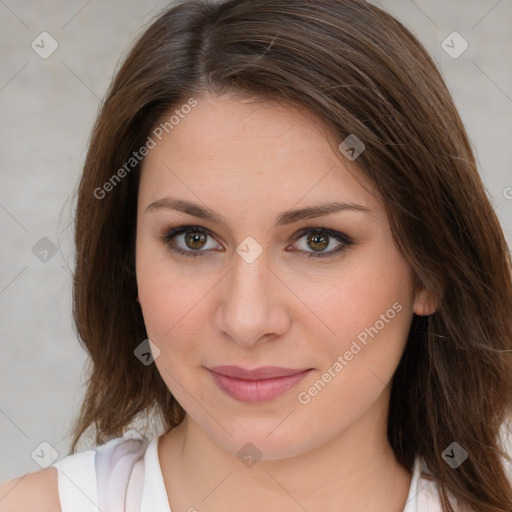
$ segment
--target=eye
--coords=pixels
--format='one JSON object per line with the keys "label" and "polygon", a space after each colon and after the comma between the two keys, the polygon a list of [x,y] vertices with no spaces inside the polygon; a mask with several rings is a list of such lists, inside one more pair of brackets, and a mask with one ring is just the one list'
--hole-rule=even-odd
{"label": "eye", "polygon": [[[329,257],[336,253],[339,253],[355,242],[347,235],[343,233],[325,228],[306,228],[295,235],[295,243],[304,237],[306,241],[302,245],[306,257]],[[335,240],[339,243],[332,248],[331,239]],[[313,249],[313,252],[307,252],[308,248]],[[324,250],[331,246],[331,250],[327,251]]]}
{"label": "eye", "polygon": [[[213,238],[209,231],[199,226],[185,225],[180,225],[168,231],[161,236],[160,240],[168,246],[173,251],[181,255],[194,257],[204,255],[203,253],[216,249],[224,250],[219,244],[211,243],[208,247],[208,238]],[[297,233],[294,238],[294,245],[303,238],[306,238],[305,243],[300,251],[305,253],[305,257],[328,257],[336,253],[340,253],[348,246],[352,245],[354,242],[349,236],[343,233],[325,228],[305,228]],[[331,244],[333,238],[337,243],[332,249]],[[313,249],[313,252],[309,252],[308,249]],[[325,250],[330,247],[329,251]]]}
{"label": "eye", "polygon": [[207,242],[209,237],[211,237],[209,231],[198,226],[182,225],[174,228],[164,234],[160,239],[172,250],[184,256],[199,256],[208,250],[215,249],[215,244],[208,246]]}

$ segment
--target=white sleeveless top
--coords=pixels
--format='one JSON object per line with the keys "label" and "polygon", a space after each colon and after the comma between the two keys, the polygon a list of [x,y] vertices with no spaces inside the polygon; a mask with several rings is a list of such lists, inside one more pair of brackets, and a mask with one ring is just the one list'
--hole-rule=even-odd
{"label": "white sleeveless top", "polygon": [[[158,455],[158,446],[159,436],[150,440],[121,437],[114,439],[95,449],[69,455],[51,465],[58,470],[58,488],[62,512],[171,512]],[[420,470],[429,472],[424,460],[418,456],[414,462],[411,483],[404,512],[442,512],[436,484],[420,476]]]}

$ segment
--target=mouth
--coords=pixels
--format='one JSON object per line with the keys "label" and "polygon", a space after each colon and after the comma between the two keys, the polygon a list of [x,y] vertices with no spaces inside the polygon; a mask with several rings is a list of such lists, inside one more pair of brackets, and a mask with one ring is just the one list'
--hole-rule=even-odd
{"label": "mouth", "polygon": [[219,388],[231,397],[237,400],[245,402],[265,402],[273,399],[281,395],[293,387],[307,375],[313,368],[299,369],[293,369],[271,366],[258,368],[250,370],[235,366],[214,366],[216,367],[206,368]]}

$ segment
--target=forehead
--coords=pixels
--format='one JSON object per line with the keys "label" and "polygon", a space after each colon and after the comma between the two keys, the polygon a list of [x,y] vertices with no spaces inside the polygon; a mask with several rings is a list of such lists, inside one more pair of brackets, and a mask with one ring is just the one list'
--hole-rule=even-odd
{"label": "forehead", "polygon": [[[248,201],[265,208],[277,201],[287,203],[335,200],[357,202],[369,207],[375,192],[354,163],[344,159],[336,150],[339,142],[313,114],[290,105],[253,98],[245,99],[227,94],[220,96],[206,95],[198,98],[195,106],[180,113],[180,105],[176,106],[160,120],[160,138],[154,138],[156,144],[146,157],[143,163],[139,194],[146,202],[156,200],[166,192],[191,197],[204,195],[243,202]],[[177,109],[179,115],[174,115],[173,124],[164,124]]]}

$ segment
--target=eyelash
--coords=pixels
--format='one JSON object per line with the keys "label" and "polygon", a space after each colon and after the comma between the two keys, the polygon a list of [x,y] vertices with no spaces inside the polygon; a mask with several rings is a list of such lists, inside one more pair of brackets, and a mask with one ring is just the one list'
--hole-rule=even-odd
{"label": "eyelash", "polygon": [[[325,253],[312,253],[305,251],[306,257],[320,258],[329,257],[343,252],[349,246],[353,245],[354,241],[346,234],[321,227],[316,228],[305,228],[299,231],[294,237],[293,242],[295,242],[305,235],[312,233],[326,235],[341,243],[338,247]],[[158,238],[173,251],[181,255],[188,257],[194,257],[201,256],[208,251],[194,250],[187,251],[173,246],[171,242],[178,235],[189,232],[198,232],[213,237],[210,231],[199,226],[183,224],[171,229]]]}

